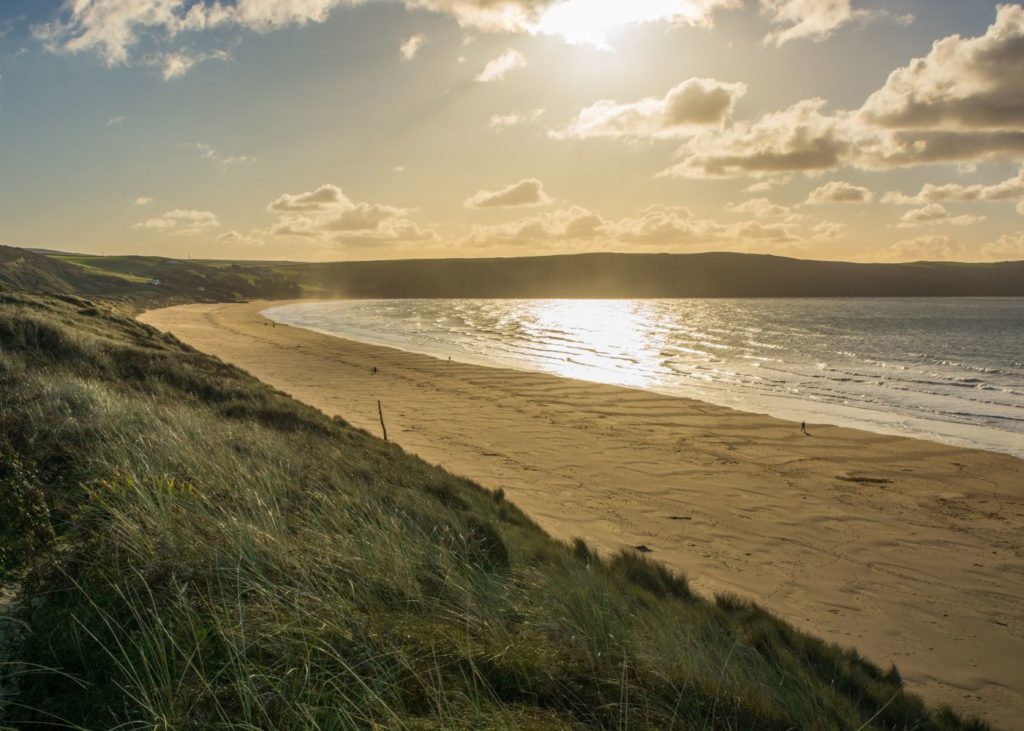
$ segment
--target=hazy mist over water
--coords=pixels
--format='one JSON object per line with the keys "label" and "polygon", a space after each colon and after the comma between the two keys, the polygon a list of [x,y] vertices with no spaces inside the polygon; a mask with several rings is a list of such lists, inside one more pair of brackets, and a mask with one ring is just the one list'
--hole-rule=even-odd
{"label": "hazy mist over water", "polygon": [[813,423],[829,423],[989,449],[1024,456],[1024,299],[957,299],[603,300],[408,300],[319,302],[270,308],[264,314],[278,322],[361,341],[482,365],[511,367],[695,398],[730,407]]}

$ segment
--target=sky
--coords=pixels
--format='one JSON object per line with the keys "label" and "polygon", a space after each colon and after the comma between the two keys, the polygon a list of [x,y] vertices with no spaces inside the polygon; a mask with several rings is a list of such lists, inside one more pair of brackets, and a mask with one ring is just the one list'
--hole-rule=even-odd
{"label": "sky", "polygon": [[518,256],[597,251],[648,252],[742,251],[815,259],[1003,261],[1024,259],[1024,4],[981,0],[66,0],[0,0],[0,243],[75,252],[200,258],[322,260]]}

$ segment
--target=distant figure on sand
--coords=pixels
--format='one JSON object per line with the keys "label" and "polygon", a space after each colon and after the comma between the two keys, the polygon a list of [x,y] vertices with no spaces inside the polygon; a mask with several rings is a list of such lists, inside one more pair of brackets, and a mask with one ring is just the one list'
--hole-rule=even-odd
{"label": "distant figure on sand", "polygon": [[809,436],[809,432],[807,431],[806,422],[802,420],[801,425],[801,432],[805,435]]}

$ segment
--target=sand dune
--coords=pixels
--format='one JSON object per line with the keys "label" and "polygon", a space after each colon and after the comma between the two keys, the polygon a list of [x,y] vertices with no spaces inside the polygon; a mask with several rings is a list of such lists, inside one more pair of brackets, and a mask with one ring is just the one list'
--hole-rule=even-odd
{"label": "sand dune", "polygon": [[306,402],[379,435],[377,400],[382,400],[389,436],[409,451],[506,493],[553,534],[563,538],[582,536],[605,550],[644,545],[659,559],[684,572],[703,593],[729,591],[752,597],[798,626],[831,641],[855,647],[881,665],[896,662],[909,686],[927,699],[978,714],[1004,728],[1024,730],[1024,461],[1003,455],[812,424],[810,438],[800,435],[799,425],[683,399],[545,375],[466,365],[269,324],[259,313],[267,304],[192,305],[147,312],[142,319]]}

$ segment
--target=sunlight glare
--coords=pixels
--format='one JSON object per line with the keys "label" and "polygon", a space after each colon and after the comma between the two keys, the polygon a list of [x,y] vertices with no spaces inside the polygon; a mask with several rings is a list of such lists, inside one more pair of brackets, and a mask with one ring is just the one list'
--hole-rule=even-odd
{"label": "sunlight glare", "polygon": [[604,50],[612,50],[607,40],[607,35],[613,28],[625,25],[664,21],[688,23],[697,23],[703,19],[706,12],[702,3],[691,0],[620,0],[613,2],[596,2],[592,0],[566,0],[553,6],[544,13],[537,25],[537,32],[552,35],[559,35],[572,44],[588,44]]}

